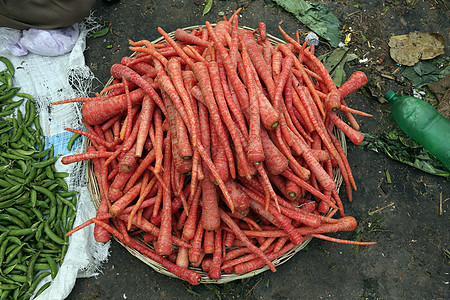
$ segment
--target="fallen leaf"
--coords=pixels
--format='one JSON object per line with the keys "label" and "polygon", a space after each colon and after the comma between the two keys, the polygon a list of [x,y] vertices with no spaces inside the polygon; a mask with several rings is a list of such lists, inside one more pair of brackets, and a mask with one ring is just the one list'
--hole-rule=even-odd
{"label": "fallen leaf", "polygon": [[322,3],[311,3],[301,0],[273,0],[279,5],[283,7],[287,11],[291,13],[296,17],[298,21],[307,26],[319,36],[327,40],[332,47],[337,47],[342,38],[342,34],[339,27],[339,21],[335,15]]}
{"label": "fallen leaf", "polygon": [[109,32],[111,26],[111,22],[108,26],[96,32],[95,32],[88,37],[92,38],[96,38],[104,36]]}
{"label": "fallen leaf", "polygon": [[202,14],[203,14],[203,16],[205,15],[211,10],[213,2],[212,0],[209,0],[207,1]]}
{"label": "fallen leaf", "polygon": [[364,139],[360,146],[360,147],[380,153],[382,153],[393,159],[431,174],[444,177],[450,177],[450,173],[434,156],[421,146],[414,142],[411,138],[403,136],[403,133],[393,131],[388,133],[384,132],[379,136],[375,136],[367,133],[363,133]]}
{"label": "fallen leaf", "polygon": [[389,41],[390,53],[393,60],[402,65],[412,66],[421,60],[431,59],[445,53],[444,49],[445,45],[445,40],[443,36],[437,33],[430,33],[412,32],[406,35],[392,36]]}
{"label": "fallen leaf", "polygon": [[430,61],[421,61],[410,67],[405,67],[401,74],[408,79],[415,87],[420,88],[428,84],[438,81],[446,76],[450,73],[450,64],[449,66],[450,59],[447,57],[440,57]]}

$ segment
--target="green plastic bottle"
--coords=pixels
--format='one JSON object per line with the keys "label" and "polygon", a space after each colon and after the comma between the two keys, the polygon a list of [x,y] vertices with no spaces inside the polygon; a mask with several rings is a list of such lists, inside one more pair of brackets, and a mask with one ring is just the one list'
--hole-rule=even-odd
{"label": "green plastic bottle", "polygon": [[432,106],[423,100],[410,96],[398,96],[393,91],[389,90],[383,97],[392,104],[392,114],[399,127],[409,136],[435,156],[439,160],[440,160],[447,169],[450,170],[450,121],[442,115]]}

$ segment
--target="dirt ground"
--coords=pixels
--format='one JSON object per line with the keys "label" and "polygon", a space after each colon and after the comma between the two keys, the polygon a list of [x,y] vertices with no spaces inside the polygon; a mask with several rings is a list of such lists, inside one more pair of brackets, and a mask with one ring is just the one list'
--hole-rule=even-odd
{"label": "dirt ground", "polygon": [[[355,232],[332,235],[339,238],[378,242],[375,246],[357,247],[313,239],[307,247],[278,268],[276,274],[268,271],[256,276],[222,285],[206,285],[192,286],[182,281],[159,274],[130,254],[115,241],[111,244],[109,261],[103,265],[102,274],[95,278],[79,278],[68,299],[249,299],[448,299],[450,295],[449,209],[450,180],[428,174],[393,160],[384,155],[355,146],[350,143],[348,147],[348,158],[359,189],[353,193],[353,202],[349,204],[344,191],[340,193],[347,214],[355,217],[360,224]],[[448,0],[383,0],[367,1],[322,1],[340,21],[344,33],[353,33],[349,47],[364,63],[353,65],[352,70],[363,69],[370,78],[369,88],[351,95],[348,100],[353,107],[373,114],[373,118],[358,118],[362,131],[376,135],[396,128],[388,104],[380,103],[376,98],[389,89],[411,93],[411,85],[394,71],[399,67],[389,56],[388,37],[414,31],[439,33],[446,38],[446,56],[449,52],[450,14]],[[106,36],[87,40],[86,61],[99,80],[94,91],[99,91],[109,78],[109,67],[130,53],[127,40],[152,39],[160,37],[156,29],[159,25],[168,32],[183,27],[218,21],[222,13],[228,16],[239,7],[243,7],[239,24],[255,28],[260,20],[266,23],[268,33],[281,38],[277,27],[280,23],[291,36],[299,28],[302,37],[309,31],[291,15],[270,1],[214,1],[210,12],[202,17],[204,1],[197,0],[187,1],[126,0],[110,3],[98,0],[93,14],[102,22],[112,23],[111,30]],[[325,43],[321,43],[316,51],[327,52],[331,48]],[[387,170],[390,175],[390,183],[387,177]]]}

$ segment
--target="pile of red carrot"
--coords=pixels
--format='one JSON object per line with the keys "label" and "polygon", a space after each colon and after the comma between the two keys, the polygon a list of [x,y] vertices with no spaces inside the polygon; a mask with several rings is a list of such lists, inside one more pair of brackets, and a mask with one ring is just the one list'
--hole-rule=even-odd
{"label": "pile of red carrot", "polygon": [[[86,131],[66,129],[88,137],[92,145],[84,153],[63,157],[62,162],[66,164],[84,160],[92,160],[101,198],[96,217],[74,229],[70,234],[95,222],[95,239],[101,242],[109,241],[112,234],[124,243],[159,263],[175,275],[193,284],[198,284],[202,276],[191,267],[201,267],[211,278],[218,279],[225,273],[246,273],[266,265],[274,272],[273,260],[301,244],[310,236],[338,242],[357,243],[328,237],[322,233],[354,230],[357,224],[354,218],[345,215],[333,176],[333,167],[337,166],[343,178],[350,201],[352,189],[356,187],[344,150],[332,130],[337,127],[356,145],[363,140],[353,114],[369,115],[349,108],[343,99],[368,81],[363,72],[356,72],[338,89],[323,65],[314,55],[314,45],[300,44],[298,36],[294,40],[280,29],[287,42],[273,45],[267,36],[264,23],[260,23],[258,30],[251,31],[238,27],[238,17],[235,13],[230,19],[218,22],[214,27],[209,23],[189,32],[177,28],[173,38],[161,28],[157,28],[166,41],[162,44],[154,44],[145,40],[129,43],[134,56],[125,58],[110,68],[114,81],[95,97],[63,100],[55,103],[83,102],[82,111]],[[340,119],[339,111],[343,112],[350,125]],[[142,242],[133,237],[142,233]],[[338,211],[342,218],[333,218]]]}

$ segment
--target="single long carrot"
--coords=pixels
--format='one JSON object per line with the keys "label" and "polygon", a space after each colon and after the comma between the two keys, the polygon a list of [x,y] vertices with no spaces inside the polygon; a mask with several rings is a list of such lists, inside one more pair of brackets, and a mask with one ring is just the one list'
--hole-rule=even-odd
{"label": "single long carrot", "polygon": [[164,169],[163,178],[168,188],[163,190],[162,208],[161,215],[161,223],[160,232],[158,236],[158,240],[155,246],[155,251],[161,255],[167,255],[171,254],[172,250],[171,238],[172,226],[172,215],[171,202],[172,202],[170,182],[171,149],[171,145],[170,135],[168,135],[164,142],[165,151],[164,149]]}
{"label": "single long carrot", "polygon": [[92,159],[101,158],[106,158],[110,157],[113,153],[114,152],[102,151],[91,151],[89,152],[69,155],[62,157],[61,162],[64,164],[68,164],[80,161]]}
{"label": "single long carrot", "polygon": [[155,108],[155,103],[147,94],[143,99],[141,111],[141,120],[139,125],[139,129],[136,142],[136,150],[135,155],[141,158],[144,147],[145,141],[147,138],[151,121],[153,116],[153,112]]}
{"label": "single long carrot", "polygon": [[264,152],[262,146],[260,130],[261,131],[260,123],[261,124],[259,105],[253,73],[250,68],[250,59],[247,52],[247,48],[244,42],[241,42],[243,62],[246,74],[247,84],[250,102],[249,132],[249,136],[247,157],[249,162],[252,163],[258,164],[264,161],[265,157]]}

